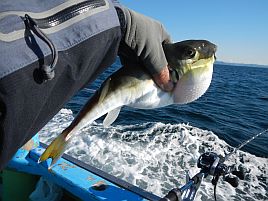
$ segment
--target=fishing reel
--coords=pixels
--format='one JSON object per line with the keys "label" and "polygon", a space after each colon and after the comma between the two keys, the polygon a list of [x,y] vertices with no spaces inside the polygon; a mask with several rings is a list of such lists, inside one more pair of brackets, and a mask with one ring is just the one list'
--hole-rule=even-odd
{"label": "fishing reel", "polygon": [[205,178],[209,175],[213,177],[212,182],[214,186],[214,197],[215,201],[216,201],[216,186],[221,175],[224,181],[228,182],[230,184],[234,187],[237,187],[239,183],[239,179],[244,180],[245,177],[243,169],[237,170],[231,166],[227,166],[224,162],[231,156],[247,144],[259,136],[265,133],[268,133],[268,129],[265,130],[256,134],[249,139],[245,141],[238,146],[231,152],[225,156],[221,161],[220,157],[216,153],[212,152],[207,152],[201,155],[198,160],[197,166],[202,170],[190,179],[189,175],[187,173],[186,184],[180,188],[176,188],[171,190],[165,197],[160,199],[159,201],[191,201],[195,200],[196,194],[204,178]]}
{"label": "fishing reel", "polygon": [[201,169],[200,172],[190,179],[189,175],[187,175],[187,183],[180,188],[176,188],[171,190],[165,197],[160,199],[159,201],[193,201],[200,186],[204,178],[205,178],[209,175],[213,177],[211,182],[214,186],[214,197],[216,201],[216,186],[221,175],[224,181],[228,182],[230,184],[234,187],[237,187],[239,183],[239,179],[244,179],[244,174],[243,170],[235,170],[232,166],[228,166],[224,164],[225,160],[221,160],[217,154],[213,152],[206,152],[200,156],[197,162],[197,167]]}
{"label": "fishing reel", "polygon": [[223,180],[227,182],[233,186],[233,187],[237,187],[239,183],[239,179],[243,180],[245,177],[244,173],[242,169],[238,170],[234,169],[232,166],[228,166],[222,162],[217,154],[213,152],[206,152],[199,157],[197,164],[198,168],[201,168],[201,172],[203,172],[209,175],[213,176],[212,183],[215,187],[216,186],[220,176],[223,176]]}

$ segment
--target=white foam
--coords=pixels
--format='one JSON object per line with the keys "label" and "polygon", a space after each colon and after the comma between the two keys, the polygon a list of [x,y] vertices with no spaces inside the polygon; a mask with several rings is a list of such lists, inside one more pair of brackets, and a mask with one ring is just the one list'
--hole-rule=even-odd
{"label": "white foam", "polygon": [[[72,156],[87,163],[125,180],[157,195],[162,196],[174,187],[179,187],[185,183],[185,170],[189,170],[190,175],[192,176],[199,171],[195,163],[202,152],[209,151],[213,151],[223,156],[230,147],[227,143],[217,137],[213,132],[204,130],[184,124],[179,124],[147,123],[140,125],[118,125],[105,128],[101,124],[95,123],[83,129],[79,134],[75,136],[66,152]],[[217,187],[217,200],[263,200],[268,199],[268,194],[267,190],[268,184],[268,159],[258,157],[245,152],[239,151],[228,161],[229,165],[234,164],[245,168],[247,173],[245,181],[240,181],[240,185],[235,189],[227,183],[220,180]],[[39,133],[41,141],[48,144],[65,128],[70,124],[73,119],[71,110],[62,109]],[[214,200],[213,195],[213,187],[209,178],[205,180],[198,195],[197,200]]]}

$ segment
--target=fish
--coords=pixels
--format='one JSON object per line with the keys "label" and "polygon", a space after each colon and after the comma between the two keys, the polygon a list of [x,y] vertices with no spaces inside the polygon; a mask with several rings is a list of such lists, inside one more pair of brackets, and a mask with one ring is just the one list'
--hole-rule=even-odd
{"label": "fish", "polygon": [[38,161],[39,163],[51,158],[52,160],[49,169],[54,165],[63,154],[72,137],[81,129],[107,113],[103,123],[104,128],[110,126],[117,118],[120,112],[120,109],[124,106],[141,109],[150,109],[164,107],[173,104],[186,104],[196,100],[206,92],[210,85],[212,79],[213,67],[216,57],[215,55],[217,46],[211,42],[206,40],[185,40],[180,42],[163,44],[163,48],[168,64],[171,79],[174,83],[174,87],[173,91],[169,92],[163,90],[153,81],[152,77],[141,62],[124,62],[122,67],[108,78],[104,82],[100,88],[89,100],[83,107],[68,127],[63,130],[61,134],[57,136],[41,155]]}

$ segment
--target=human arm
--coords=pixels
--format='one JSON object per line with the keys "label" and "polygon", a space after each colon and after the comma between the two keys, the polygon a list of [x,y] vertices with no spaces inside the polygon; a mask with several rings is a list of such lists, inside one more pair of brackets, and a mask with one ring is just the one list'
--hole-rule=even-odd
{"label": "human arm", "polygon": [[[174,85],[170,78],[168,67],[168,65],[162,45],[164,43],[170,43],[171,41],[169,34],[167,33],[162,24],[155,20],[124,7],[122,7],[125,16],[126,24],[125,31],[122,40],[123,46],[128,47],[135,55],[139,61],[141,61],[152,76],[157,85],[166,91],[170,91],[173,89]],[[130,53],[126,49],[122,50],[126,52],[121,53],[121,59],[126,60],[133,59]]]}

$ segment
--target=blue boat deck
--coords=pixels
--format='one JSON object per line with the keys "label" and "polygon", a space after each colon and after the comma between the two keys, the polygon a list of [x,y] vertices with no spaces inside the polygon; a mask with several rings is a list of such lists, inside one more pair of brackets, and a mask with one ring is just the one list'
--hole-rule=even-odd
{"label": "blue boat deck", "polygon": [[87,201],[99,201],[103,200],[108,201],[125,201],[129,200],[134,201],[143,201],[150,200],[155,201],[160,199],[159,197],[143,190],[131,184],[93,167],[71,157],[65,154],[49,171],[48,169],[48,165],[51,161],[46,161],[39,164],[37,162],[40,156],[46,148],[42,145],[29,151],[23,150],[19,150],[10,162],[8,167],[16,171],[28,173],[28,174],[39,175],[51,181],[80,199]]}

